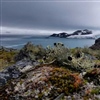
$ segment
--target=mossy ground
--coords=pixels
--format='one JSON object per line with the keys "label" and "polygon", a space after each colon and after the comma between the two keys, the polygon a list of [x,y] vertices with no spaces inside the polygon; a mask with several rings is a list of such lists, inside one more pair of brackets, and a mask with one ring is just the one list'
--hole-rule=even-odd
{"label": "mossy ground", "polygon": [[14,58],[17,53],[18,52],[12,51],[8,51],[10,52],[3,50],[1,50],[0,53],[0,70],[4,69],[4,68],[9,66],[15,63],[15,62]]}
{"label": "mossy ground", "polygon": [[[49,98],[52,100],[56,97],[62,93],[64,93],[66,96],[71,95],[74,93],[80,93],[78,92],[82,91],[82,87],[87,86],[87,87],[89,86],[85,84],[92,82],[95,83],[97,82],[98,83],[93,85],[100,85],[100,80],[99,82],[100,74],[100,50],[93,50],[89,48],[86,47],[82,48],[76,48],[70,49],[65,47],[60,43],[55,43],[53,47],[48,46],[46,49],[42,48],[42,46],[36,46],[30,43],[27,43],[19,52],[11,51],[0,51],[0,59],[1,63],[0,64],[0,68],[2,69],[12,64],[17,63],[15,62],[24,59],[26,59],[34,61],[38,61],[40,63],[40,67],[39,67],[35,70],[28,72],[25,78],[20,79],[16,81],[16,79],[14,82],[15,88],[12,88],[14,89],[9,92],[11,92],[13,96],[17,94],[16,93],[20,94],[21,97],[25,96],[25,98],[33,98],[39,100]],[[83,90],[86,92],[83,97],[84,99],[82,100],[88,100],[88,99],[93,97],[94,94],[98,94],[100,90],[100,89],[94,88],[90,88],[92,89]],[[80,77],[80,74],[84,73],[82,72],[86,72],[86,73],[84,77]],[[10,87],[11,89],[11,85],[9,83],[8,91]],[[92,77],[93,75],[94,79]],[[8,97],[9,99],[9,94]]]}

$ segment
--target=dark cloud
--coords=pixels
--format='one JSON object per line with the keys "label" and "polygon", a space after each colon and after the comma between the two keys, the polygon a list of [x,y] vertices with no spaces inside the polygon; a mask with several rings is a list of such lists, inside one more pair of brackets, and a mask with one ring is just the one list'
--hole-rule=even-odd
{"label": "dark cloud", "polygon": [[2,22],[3,22],[2,26],[11,27],[20,27],[25,28],[38,29],[42,29],[59,30],[76,29],[82,29],[86,28],[95,29],[99,29],[100,27],[100,2],[71,2],[72,0],[69,2],[62,1],[61,3],[59,0],[59,2],[55,0],[56,1],[52,1],[52,2],[48,0],[42,1],[40,0],[40,2],[38,1],[30,0],[30,2],[25,2],[22,0],[3,0],[2,5],[2,18],[3,18]]}

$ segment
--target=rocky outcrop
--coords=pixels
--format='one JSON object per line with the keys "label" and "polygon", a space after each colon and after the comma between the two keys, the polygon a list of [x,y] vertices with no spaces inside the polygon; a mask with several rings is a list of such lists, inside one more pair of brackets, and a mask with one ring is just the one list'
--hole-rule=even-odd
{"label": "rocky outcrop", "polygon": [[96,41],[95,39],[95,44],[90,47],[91,49],[96,50],[100,50],[100,39],[99,37]]}
{"label": "rocky outcrop", "polygon": [[15,64],[6,68],[6,69],[0,72],[0,87],[4,85],[9,81],[12,79],[17,79],[18,78],[24,73],[33,67],[37,66],[39,63],[37,62],[35,62],[22,60],[20,61],[19,61]]}

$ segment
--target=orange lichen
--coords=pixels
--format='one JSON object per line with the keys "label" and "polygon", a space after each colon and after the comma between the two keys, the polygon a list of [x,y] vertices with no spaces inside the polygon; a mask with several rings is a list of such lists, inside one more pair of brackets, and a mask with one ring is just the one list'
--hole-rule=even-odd
{"label": "orange lichen", "polygon": [[80,77],[76,74],[72,74],[73,78],[74,76],[75,82],[74,84],[75,88],[76,88],[80,86],[81,84],[82,86],[82,82],[83,82],[81,78],[78,78]]}

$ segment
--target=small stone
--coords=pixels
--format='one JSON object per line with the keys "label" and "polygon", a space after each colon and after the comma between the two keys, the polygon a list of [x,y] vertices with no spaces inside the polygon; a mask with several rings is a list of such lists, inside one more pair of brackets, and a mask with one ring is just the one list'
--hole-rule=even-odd
{"label": "small stone", "polygon": [[38,98],[38,95],[36,95],[35,98]]}

